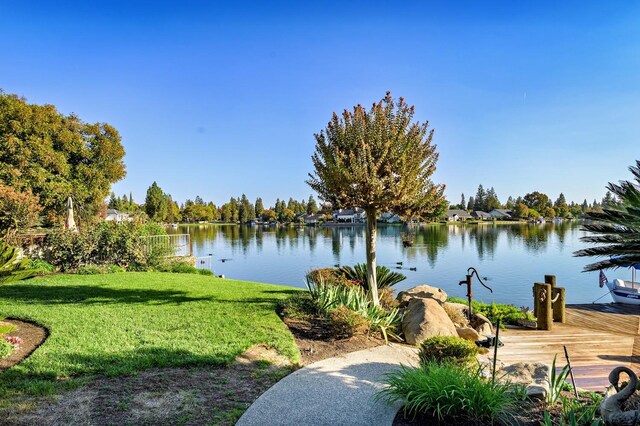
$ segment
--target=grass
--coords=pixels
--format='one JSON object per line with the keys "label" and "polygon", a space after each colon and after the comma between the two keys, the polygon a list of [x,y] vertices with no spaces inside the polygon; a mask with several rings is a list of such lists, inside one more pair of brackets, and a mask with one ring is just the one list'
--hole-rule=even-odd
{"label": "grass", "polygon": [[293,337],[275,313],[277,303],[298,290],[286,287],[202,276],[148,272],[103,275],[60,275],[34,279],[0,286],[0,315],[28,319],[49,328],[50,336],[34,354],[19,365],[3,373],[0,383],[0,397],[21,393],[45,395],[84,383],[94,375],[115,376],[132,374],[149,368],[206,365],[226,366],[251,345],[263,343],[297,363],[299,356]]}

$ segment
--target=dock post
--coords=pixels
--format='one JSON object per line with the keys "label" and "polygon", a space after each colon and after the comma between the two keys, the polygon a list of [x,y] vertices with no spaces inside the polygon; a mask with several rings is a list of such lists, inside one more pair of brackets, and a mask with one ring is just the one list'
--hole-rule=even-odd
{"label": "dock post", "polygon": [[552,289],[553,309],[553,322],[566,323],[565,302],[565,288],[556,287]]}
{"label": "dock post", "polygon": [[552,289],[556,287],[556,276],[554,275],[545,275],[544,277],[544,281],[546,284],[550,284]]}
{"label": "dock post", "polygon": [[534,306],[537,306],[536,319],[537,317],[537,328],[540,330],[551,330],[553,323],[552,294],[552,289],[551,284],[545,283],[534,283],[534,290],[535,297],[534,302]]}

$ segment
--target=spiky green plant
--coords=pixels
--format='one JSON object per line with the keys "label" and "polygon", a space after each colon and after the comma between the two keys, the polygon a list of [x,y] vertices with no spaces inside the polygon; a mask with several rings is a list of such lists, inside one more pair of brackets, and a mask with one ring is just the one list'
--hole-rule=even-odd
{"label": "spiky green plant", "polygon": [[[376,266],[377,286],[380,289],[391,287],[400,282],[406,279],[406,276],[400,273],[391,271],[390,269],[384,266],[378,265]],[[368,292],[370,288],[367,277],[367,268],[366,264],[360,264],[360,263],[353,266],[343,266],[338,269],[344,276],[346,278],[353,281],[358,281]]]}
{"label": "spiky green plant", "polygon": [[583,230],[592,233],[580,239],[585,242],[599,244],[598,246],[576,251],[574,256],[607,257],[603,259],[585,266],[584,271],[593,271],[612,268],[625,267],[640,263],[640,161],[636,160],[636,167],[632,166],[628,168],[634,176],[636,183],[629,181],[623,181],[618,185],[610,182],[606,188],[618,198],[619,202],[603,207],[602,212],[590,212],[585,215],[594,222],[583,225]]}
{"label": "spiky green plant", "polygon": [[36,275],[36,271],[32,269],[29,269],[29,261],[27,258],[20,260],[17,259],[18,255],[18,251],[16,247],[10,246],[3,241],[0,241],[0,284],[31,278]]}

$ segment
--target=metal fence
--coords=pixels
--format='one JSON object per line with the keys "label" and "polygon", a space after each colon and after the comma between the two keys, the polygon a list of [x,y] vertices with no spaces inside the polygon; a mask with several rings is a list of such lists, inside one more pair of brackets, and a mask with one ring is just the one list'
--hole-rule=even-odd
{"label": "metal fence", "polygon": [[192,256],[192,248],[189,234],[172,234],[170,235],[160,235],[144,236],[142,238],[145,243],[145,253],[148,254],[153,251],[157,250],[168,253],[167,256]]}

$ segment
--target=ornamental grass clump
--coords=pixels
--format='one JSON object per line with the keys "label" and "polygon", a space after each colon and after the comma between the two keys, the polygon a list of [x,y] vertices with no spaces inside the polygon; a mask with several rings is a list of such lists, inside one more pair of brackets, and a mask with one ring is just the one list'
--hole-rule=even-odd
{"label": "ornamental grass clump", "polygon": [[473,361],[478,353],[478,348],[473,342],[454,336],[436,336],[424,340],[420,345],[419,355],[421,362],[425,364],[432,363],[446,363],[460,365],[465,365]]}
{"label": "ornamental grass clump", "polygon": [[444,424],[473,424],[508,420],[515,404],[515,400],[510,386],[484,378],[480,370],[447,363],[426,362],[417,368],[403,367],[386,375],[385,383],[389,386],[379,393],[378,397],[386,400],[390,403],[403,403],[405,416],[409,417],[422,416],[432,416]]}

